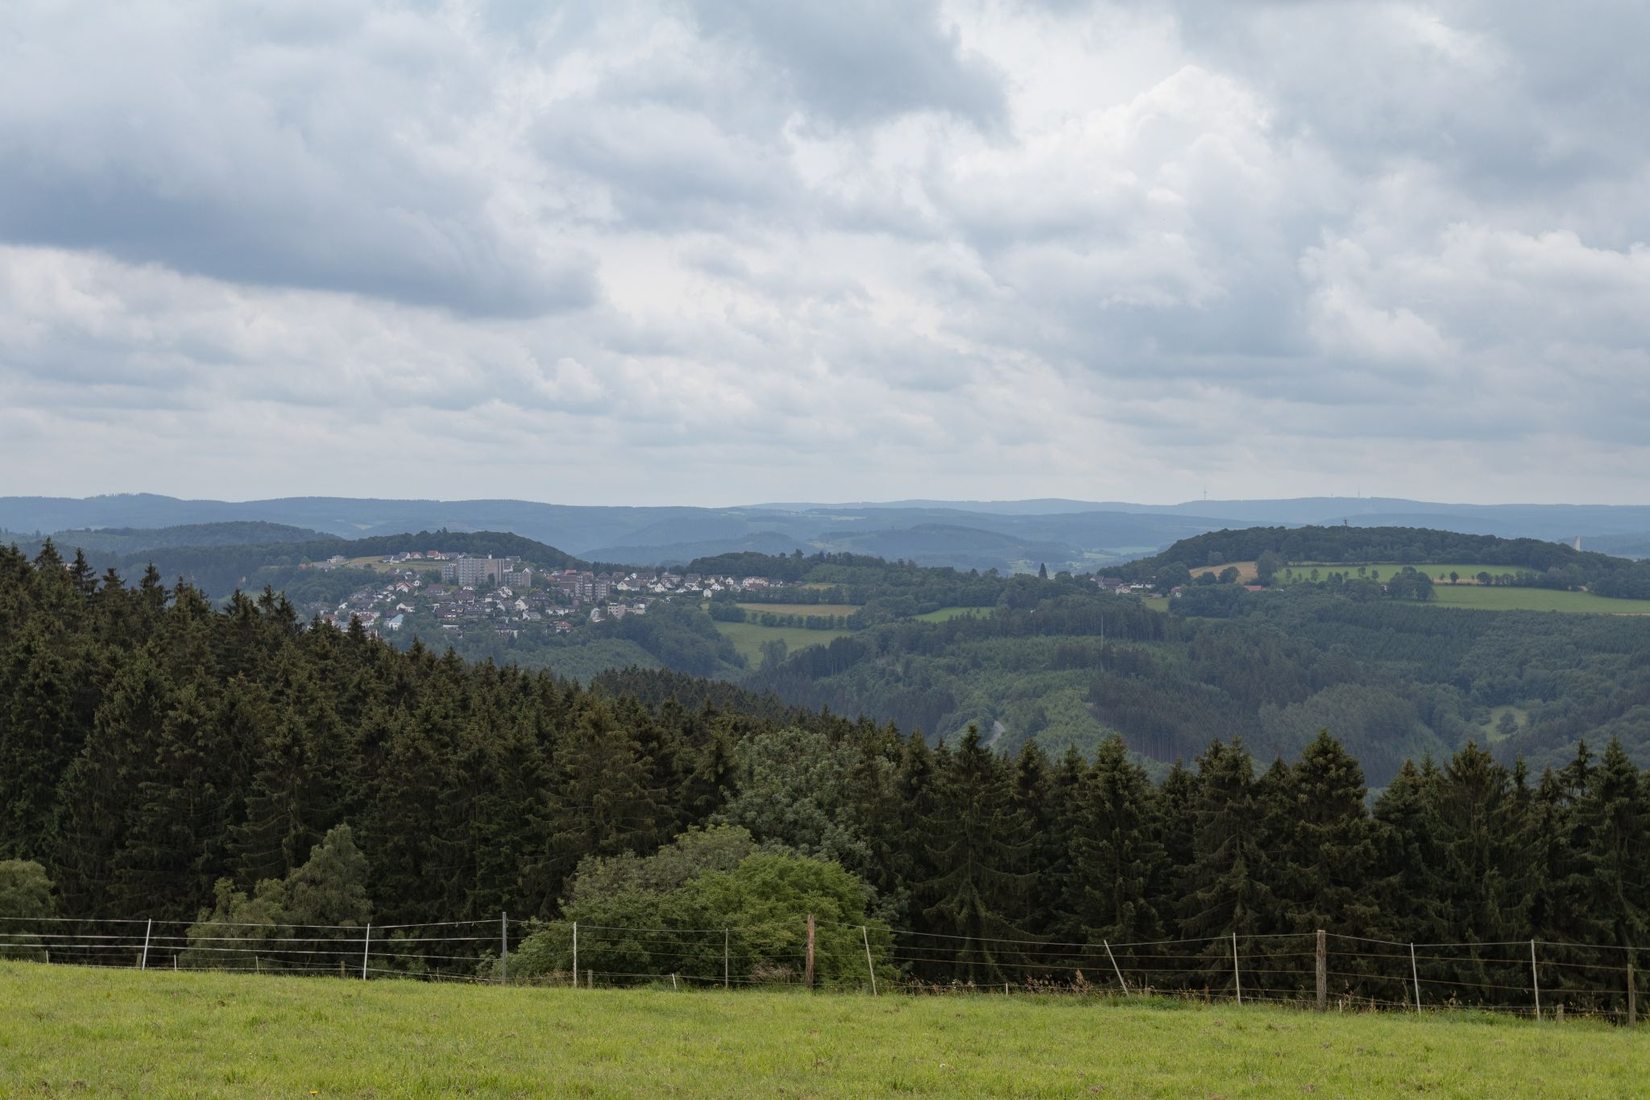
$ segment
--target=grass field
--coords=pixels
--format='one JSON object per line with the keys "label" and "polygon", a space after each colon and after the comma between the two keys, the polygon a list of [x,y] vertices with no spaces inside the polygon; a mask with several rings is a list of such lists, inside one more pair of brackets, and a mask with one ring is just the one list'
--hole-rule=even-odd
{"label": "grass field", "polygon": [[1513,587],[1435,585],[1433,603],[1439,606],[1460,607],[1484,610],[1526,610],[1577,613],[1632,614],[1650,614],[1650,600],[1613,599],[1589,593]]}
{"label": "grass field", "polygon": [[849,616],[860,610],[860,605],[842,604],[755,603],[754,603],[741,603],[736,605],[753,614],[769,613],[779,615],[820,616]]}
{"label": "grass field", "polygon": [[992,996],[917,998],[758,992],[584,991],[105,970],[0,962],[0,1095],[341,1097],[444,1096],[732,1097],[995,1096],[1048,1097],[1385,1095],[1618,1097],[1647,1095],[1645,1036],[1589,1022],[1544,1023],[1476,1016],[1324,1015],[1274,1008]]}
{"label": "grass field", "polygon": [[[1406,567],[1406,563],[1379,562],[1358,564],[1330,563],[1294,563],[1279,572],[1279,580],[1286,583],[1309,579],[1314,569],[1322,579],[1332,572],[1339,572],[1353,578],[1359,577],[1358,568],[1364,568],[1368,576],[1378,575],[1381,580],[1387,580]],[[1457,586],[1475,586],[1477,573],[1484,572],[1492,576],[1511,575],[1529,571],[1514,567],[1466,563],[1416,563],[1413,568],[1428,575],[1436,584],[1449,585],[1448,576],[1453,571],[1458,575]]]}
{"label": "grass field", "polygon": [[726,636],[753,667],[760,661],[762,645],[772,640],[783,640],[790,652],[816,645],[827,644],[836,638],[852,633],[844,630],[813,630],[800,627],[766,627],[752,623],[718,622],[714,625]]}
{"label": "grass field", "polygon": [[963,607],[953,607],[942,608],[915,616],[918,621],[929,622],[942,622],[961,617],[986,617],[992,613],[993,608]]}

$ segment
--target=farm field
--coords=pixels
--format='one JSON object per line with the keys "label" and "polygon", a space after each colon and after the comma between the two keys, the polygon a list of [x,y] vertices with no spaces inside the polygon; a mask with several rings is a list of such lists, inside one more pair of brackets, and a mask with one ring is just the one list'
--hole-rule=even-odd
{"label": "farm field", "polygon": [[[1308,579],[1315,569],[1321,578],[1332,572],[1339,572],[1352,577],[1359,577],[1358,569],[1363,567],[1368,575],[1378,574],[1383,581],[1405,568],[1408,563],[1384,562],[1348,564],[1344,563],[1316,563],[1305,562],[1291,564],[1279,572],[1279,579],[1285,583]],[[1465,563],[1415,563],[1412,567],[1418,571],[1427,574],[1436,584],[1449,586],[1448,576],[1452,571],[1459,575],[1458,586],[1477,586],[1476,576],[1480,572],[1486,572],[1492,576],[1511,575],[1527,571],[1515,567]]]}
{"label": "farm field", "polygon": [[800,627],[767,627],[752,623],[738,623],[717,621],[715,626],[734,643],[735,648],[753,667],[760,662],[762,645],[775,639],[784,641],[790,653],[814,645],[822,645],[852,632],[844,630],[813,630]]}
{"label": "farm field", "polygon": [[0,963],[0,999],[9,1010],[0,1037],[0,1095],[21,1096],[623,1096],[1160,1096],[1391,1095],[1616,1097],[1643,1094],[1644,1037],[1597,1022],[1542,1023],[1475,1016],[1316,1014],[1281,1008],[1005,996],[929,997],[710,991],[550,989],[154,972]]}
{"label": "farm field", "polygon": [[779,615],[820,616],[845,617],[853,614],[862,609],[860,605],[844,604],[761,603],[757,602],[741,602],[736,605],[750,613],[757,614],[767,613]]}
{"label": "farm field", "polygon": [[1435,597],[1432,603],[1439,606],[1458,607],[1485,610],[1523,610],[1615,614],[1650,614],[1650,600],[1614,599],[1589,593],[1513,587],[1452,585],[1445,584],[1434,588]]}
{"label": "farm field", "polygon": [[1205,573],[1219,574],[1227,568],[1234,567],[1238,569],[1238,575],[1239,583],[1253,583],[1257,578],[1257,563],[1253,561],[1228,562],[1217,566],[1203,566],[1191,568],[1190,571],[1194,578]]}
{"label": "farm field", "polygon": [[944,607],[931,612],[920,614],[915,617],[917,621],[930,622],[944,622],[955,618],[976,616],[983,617],[989,616],[992,612],[993,608],[965,607]]}

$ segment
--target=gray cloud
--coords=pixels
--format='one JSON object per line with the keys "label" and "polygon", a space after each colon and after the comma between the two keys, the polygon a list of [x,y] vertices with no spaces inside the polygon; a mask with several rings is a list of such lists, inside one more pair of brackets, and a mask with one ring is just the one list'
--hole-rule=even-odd
{"label": "gray cloud", "polygon": [[[1650,206],[1650,136],[1639,123],[1650,80],[1633,55],[1650,17],[1623,3],[1552,12],[1475,0],[1334,3],[774,4],[639,0],[555,6],[485,3],[90,6],[22,0],[0,14],[0,491],[76,493],[143,488],[234,498],[309,491],[652,502],[913,496],[1147,498],[1375,489],[1411,496],[1641,499],[1650,403]],[[42,469],[42,439],[64,456]]]}
{"label": "gray cloud", "polygon": [[10,8],[9,47],[0,46],[0,155],[8,168],[0,197],[0,237],[16,242],[99,250],[120,258],[236,281],[353,292],[476,313],[525,314],[587,305],[594,294],[590,259],[544,231],[516,232],[491,210],[493,182],[465,156],[466,130],[487,123],[486,57],[449,45],[441,21],[357,4],[236,7],[129,4],[110,9],[25,2]]}
{"label": "gray cloud", "polygon": [[856,124],[919,109],[949,112],[986,125],[996,120],[1005,106],[998,75],[980,59],[962,54],[955,34],[942,25],[938,5],[930,0],[889,5],[869,0],[840,0],[836,3],[785,5],[755,0],[701,0],[693,5],[699,23],[709,31],[745,40],[785,80],[794,96],[810,110],[838,123]]}

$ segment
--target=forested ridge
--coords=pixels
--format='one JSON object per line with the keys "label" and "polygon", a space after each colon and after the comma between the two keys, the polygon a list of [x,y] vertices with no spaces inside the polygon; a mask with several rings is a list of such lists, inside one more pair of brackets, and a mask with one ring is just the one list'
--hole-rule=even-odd
{"label": "forested ridge", "polygon": [[1306,526],[1302,527],[1259,527],[1221,530],[1182,539],[1157,554],[1116,568],[1118,574],[1144,582],[1192,569],[1272,558],[1278,565],[1293,563],[1331,564],[1390,563],[1422,565],[1433,563],[1465,563],[1508,568],[1511,584],[1566,589],[1585,588],[1597,594],[1617,598],[1650,598],[1650,563],[1579,549],[1554,542],[1528,538],[1513,539],[1423,528],[1395,527]]}
{"label": "forested ridge", "polygon": [[1197,755],[1210,738],[1242,737],[1261,758],[1296,755],[1321,727],[1329,727],[1363,761],[1373,782],[1383,786],[1406,758],[1445,757],[1475,738],[1506,764],[1521,753],[1539,764],[1562,765],[1580,739],[1620,737],[1633,760],[1650,763],[1650,618],[1456,610],[1307,584],[1253,594],[1233,585],[1194,587],[1172,602],[1175,614],[1159,614],[1131,596],[1108,596],[1079,579],[1009,579],[990,613],[938,622],[889,621],[756,670],[744,683],[798,704],[875,717],[951,737],[971,724],[1001,728],[1001,747],[1012,750],[1033,739],[1055,754],[1071,743],[1088,753],[1109,732],[1122,733],[1131,749],[1163,764]]}
{"label": "forested ridge", "polygon": [[[766,852],[832,860],[858,878],[870,913],[893,927],[954,938],[912,966],[925,978],[995,980],[1029,941],[1082,944],[1326,930],[1337,934],[1429,943],[1539,939],[1621,947],[1650,943],[1650,782],[1615,741],[1535,775],[1469,744],[1446,759],[1406,762],[1372,804],[1361,766],[1326,732],[1260,770],[1241,741],[1215,740],[1155,783],[1114,737],[1089,758],[1071,750],[1053,759],[1033,742],[1010,758],[991,751],[973,730],[936,746],[882,723],[802,711],[722,685],[661,673],[612,673],[586,688],[541,675],[388,646],[361,631],[302,624],[281,596],[237,597],[218,610],[189,586],[166,587],[152,570],[133,587],[45,551],[34,561],[6,549],[0,568],[0,858],[37,860],[56,885],[56,909],[66,915],[191,920],[224,906],[225,893],[297,875],[331,829],[349,825],[374,919],[392,923],[561,913],[571,876],[593,858],[648,854],[699,826],[743,827]],[[1184,965],[1183,982],[1223,982],[1219,952]]]}
{"label": "forested ridge", "polygon": [[135,575],[152,565],[169,582],[180,578],[215,599],[226,598],[236,591],[274,587],[295,600],[306,598],[333,599],[375,578],[366,570],[340,569],[329,573],[301,568],[339,555],[347,559],[384,556],[414,550],[435,550],[481,557],[518,558],[541,568],[558,569],[584,563],[556,548],[510,532],[441,530],[347,539],[277,524],[236,522],[153,529],[119,529],[60,532],[56,537],[0,535],[0,543],[9,540],[30,554],[38,553],[47,541],[82,552],[93,570]]}

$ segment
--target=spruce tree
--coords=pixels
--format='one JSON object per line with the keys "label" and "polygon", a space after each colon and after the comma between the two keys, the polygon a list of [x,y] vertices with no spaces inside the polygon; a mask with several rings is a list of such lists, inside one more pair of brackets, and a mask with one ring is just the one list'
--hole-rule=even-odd
{"label": "spruce tree", "polygon": [[36,624],[29,624],[0,659],[0,813],[0,859],[41,859],[50,857],[56,789],[59,779],[82,745],[87,732],[76,720],[71,669]]}
{"label": "spruce tree", "polygon": [[1072,844],[1075,881],[1080,884],[1079,913],[1089,942],[1106,941],[1134,945],[1163,938],[1161,906],[1168,898],[1158,891],[1168,872],[1166,854],[1155,827],[1154,792],[1144,770],[1130,761],[1122,739],[1114,735],[1103,740],[1082,788]]}
{"label": "spruce tree", "polygon": [[922,885],[925,918],[934,931],[956,939],[950,975],[964,981],[997,983],[1006,979],[1025,980],[1029,958],[1023,941],[1029,936],[1020,923],[1027,911],[1032,876],[1025,868],[1030,845],[1026,822],[1014,804],[1007,768],[996,755],[984,747],[977,729],[971,725],[953,754],[947,754],[936,775],[935,814],[924,824],[935,876]]}
{"label": "spruce tree", "polygon": [[118,673],[107,698],[97,710],[91,733],[66,771],[57,793],[55,873],[67,912],[91,916],[136,917],[136,913],[110,910],[117,855],[125,848],[142,782],[150,775],[161,737],[161,727],[173,704],[173,686],[147,648],[132,654]]}
{"label": "spruce tree", "polygon": [[1276,903],[1268,882],[1270,856],[1264,845],[1263,816],[1250,756],[1240,739],[1229,744],[1216,740],[1198,758],[1198,793],[1194,815],[1194,858],[1186,876],[1180,928],[1182,937],[1194,941],[1185,950],[1196,951],[1203,962],[1197,968],[1198,979],[1214,988],[1225,989],[1233,987],[1230,934],[1242,937],[1266,933]]}
{"label": "spruce tree", "polygon": [[218,741],[219,727],[214,723],[216,705],[193,684],[180,688],[162,722],[149,765],[140,777],[130,812],[125,843],[115,857],[111,893],[113,910],[171,920],[187,918],[211,901],[214,882],[229,871],[224,844],[232,810],[233,768],[232,750]]}

